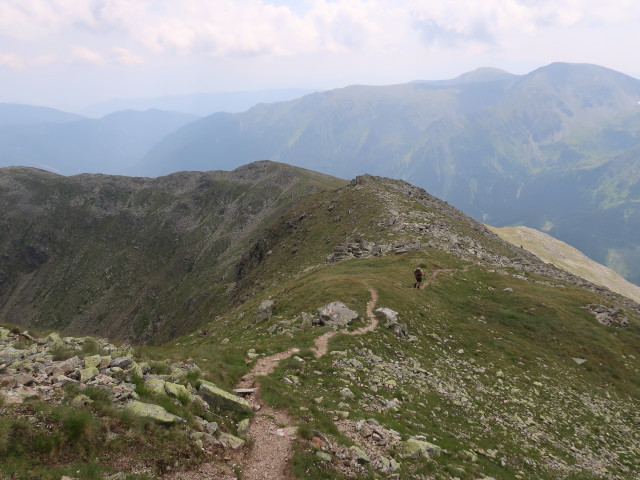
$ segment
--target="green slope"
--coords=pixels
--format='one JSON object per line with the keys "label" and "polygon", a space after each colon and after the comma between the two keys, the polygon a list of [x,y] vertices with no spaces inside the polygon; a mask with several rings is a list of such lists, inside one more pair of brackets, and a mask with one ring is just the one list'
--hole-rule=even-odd
{"label": "green slope", "polygon": [[9,168],[0,170],[0,205],[4,213],[0,221],[0,308],[2,320],[13,323],[148,342],[173,338],[216,316],[227,308],[234,294],[235,265],[249,245],[257,239],[265,227],[291,205],[309,193],[343,184],[341,180],[301,169],[268,162],[260,162],[229,172],[181,173],[156,179],[82,175],[68,178],[31,169]]}
{"label": "green slope", "polygon": [[[524,251],[503,242],[476,223],[419,190],[395,181],[366,177],[330,195],[323,192],[295,207],[264,236],[269,254],[255,261],[241,282],[253,284],[255,295],[205,328],[163,347],[164,352],[201,358],[220,383],[232,386],[251,365],[241,366],[249,348],[265,355],[299,346],[304,362],[288,359],[269,378],[262,380],[263,398],[272,405],[287,409],[300,425],[293,470],[297,478],[341,478],[347,471],[368,479],[389,477],[372,463],[346,468],[337,456],[325,463],[315,454],[319,447],[309,440],[315,436],[345,447],[355,444],[372,452],[373,443],[357,433],[356,421],[374,418],[384,431],[395,430],[404,441],[417,435],[442,448],[443,453],[426,458],[403,458],[400,443],[377,449],[400,463],[400,478],[440,478],[633,479],[640,465],[637,406],[639,402],[640,311],[638,305],[539,262]],[[399,338],[383,326],[360,336],[336,335],[329,344],[330,354],[316,360],[308,349],[326,328],[305,326],[301,316],[333,301],[342,301],[364,317],[370,288],[380,295],[376,306],[394,309],[412,337]],[[358,240],[393,245],[388,254],[327,264],[322,261],[336,243]],[[631,324],[627,327],[601,325],[585,308],[593,303],[622,309]],[[425,290],[413,290],[411,273],[418,263],[425,263],[431,277]],[[272,319],[256,323],[257,305],[267,297],[276,302]],[[355,396],[350,399],[339,394],[347,386]],[[351,329],[365,324],[359,319]]]}

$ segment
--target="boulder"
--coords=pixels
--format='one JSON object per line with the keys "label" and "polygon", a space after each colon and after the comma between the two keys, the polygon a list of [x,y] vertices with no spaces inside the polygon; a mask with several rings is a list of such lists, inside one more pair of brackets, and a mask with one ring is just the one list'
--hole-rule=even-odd
{"label": "boulder", "polygon": [[346,326],[359,316],[357,312],[348,308],[343,302],[336,301],[319,308],[317,311],[320,325],[341,326]]}
{"label": "boulder", "polygon": [[178,398],[183,397],[181,398],[186,398],[191,396],[189,392],[185,386],[178,384],[170,382],[165,382],[164,389],[165,393],[171,396]]}
{"label": "boulder", "polygon": [[233,435],[221,431],[218,437],[218,441],[226,448],[237,449],[242,447],[245,443],[245,441]]}
{"label": "boulder", "polygon": [[145,403],[133,400],[125,408],[125,410],[137,416],[151,419],[162,424],[171,424],[184,422],[184,419],[178,416],[172,414],[162,407],[158,405]]}
{"label": "boulder", "polygon": [[380,314],[383,320],[383,327],[390,329],[397,337],[404,338],[408,337],[408,329],[407,325],[398,321],[398,312],[388,308],[383,307],[376,309],[376,312]]}
{"label": "boulder", "polygon": [[92,368],[96,368],[100,365],[102,361],[102,357],[99,355],[94,355],[92,356],[86,357],[84,360],[84,365],[86,369]]}
{"label": "boulder", "polygon": [[203,381],[198,391],[198,393],[207,403],[210,407],[222,410],[243,411],[251,410],[250,404],[244,399],[223,390],[218,387],[211,382]]}
{"label": "boulder", "polygon": [[402,458],[409,458],[430,457],[439,455],[442,451],[440,447],[434,444],[414,438],[410,438],[409,440],[400,442],[397,446],[398,455]]}
{"label": "boulder", "polygon": [[358,463],[363,464],[370,463],[371,461],[370,457],[367,454],[362,448],[355,446],[351,446],[350,449],[354,457]]}
{"label": "boulder", "polygon": [[255,323],[259,323],[270,319],[273,313],[273,308],[276,303],[272,300],[263,300],[260,304],[256,313],[255,319]]}
{"label": "boulder", "polygon": [[166,382],[164,380],[157,378],[151,378],[144,381],[144,388],[155,394],[160,395],[164,395],[166,394],[165,390],[165,386]]}
{"label": "boulder", "polygon": [[85,383],[89,381],[94,379],[99,373],[99,372],[98,368],[94,367],[89,367],[91,368],[85,368],[80,370],[79,373],[79,380],[81,383]]}
{"label": "boulder", "polygon": [[382,307],[375,310],[376,313],[380,313],[384,321],[383,325],[385,328],[389,328],[394,325],[398,324],[398,312],[391,309],[384,307]]}

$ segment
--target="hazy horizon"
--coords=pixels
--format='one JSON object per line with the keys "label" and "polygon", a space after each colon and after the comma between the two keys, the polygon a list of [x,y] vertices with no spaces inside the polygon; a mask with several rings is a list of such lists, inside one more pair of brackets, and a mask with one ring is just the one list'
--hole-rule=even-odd
{"label": "hazy horizon", "polygon": [[601,65],[638,78],[640,70],[634,57],[640,43],[640,5],[624,0],[604,3],[588,0],[577,2],[571,0],[530,2],[522,0],[455,1],[391,0],[248,0],[236,2],[225,0],[162,0],[158,2],[89,0],[71,3],[60,0],[34,0],[27,3],[14,0],[0,0],[0,102],[40,105],[76,112],[94,104],[119,99],[134,99],[191,94],[289,89],[327,90],[355,84],[380,85],[453,78],[482,66],[497,68],[520,75],[557,61]]}

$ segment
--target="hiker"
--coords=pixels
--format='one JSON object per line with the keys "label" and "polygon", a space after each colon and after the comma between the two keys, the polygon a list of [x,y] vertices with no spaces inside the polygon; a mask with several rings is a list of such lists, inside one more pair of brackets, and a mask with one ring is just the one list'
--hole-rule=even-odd
{"label": "hiker", "polygon": [[420,288],[424,275],[420,265],[414,271],[415,282],[413,286],[413,288],[415,288],[420,289]]}

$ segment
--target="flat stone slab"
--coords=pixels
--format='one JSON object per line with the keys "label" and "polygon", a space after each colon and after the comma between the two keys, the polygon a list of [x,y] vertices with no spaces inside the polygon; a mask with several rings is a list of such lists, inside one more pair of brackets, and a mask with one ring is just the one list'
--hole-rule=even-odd
{"label": "flat stone slab", "polygon": [[208,403],[210,407],[225,410],[242,411],[251,410],[250,404],[244,399],[240,397],[221,389],[212,383],[211,382],[203,381],[197,393]]}
{"label": "flat stone slab", "polygon": [[178,416],[172,414],[162,407],[158,405],[145,403],[137,401],[133,401],[124,408],[128,411],[137,416],[148,418],[162,424],[171,424],[184,422],[184,419]]}

